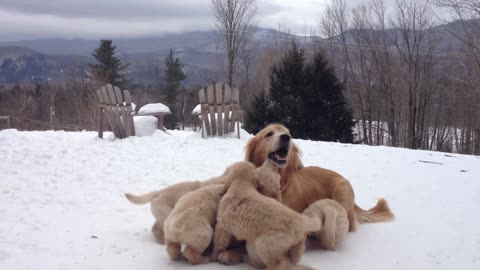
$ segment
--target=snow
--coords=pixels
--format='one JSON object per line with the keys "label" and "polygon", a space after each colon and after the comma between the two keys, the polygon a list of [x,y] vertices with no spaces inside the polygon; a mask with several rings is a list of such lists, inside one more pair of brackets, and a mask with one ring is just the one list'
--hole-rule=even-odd
{"label": "snow", "polygon": [[135,135],[139,137],[146,136],[151,136],[157,130],[158,124],[158,119],[154,116],[135,116],[133,118],[135,131]]}
{"label": "snow", "polygon": [[165,105],[161,103],[150,103],[152,104],[147,104],[143,106],[139,109],[138,114],[144,114],[163,113],[171,113],[169,108]]}
{"label": "snow", "polygon": [[[164,247],[154,242],[150,230],[153,220],[148,205],[139,206],[129,203],[123,196],[124,192],[143,193],[186,180],[203,179],[221,174],[226,166],[243,158],[243,147],[250,136],[242,130],[242,139],[224,138],[201,139],[199,132],[169,131],[170,135],[158,130],[150,137],[131,137],[120,141],[108,135],[108,140],[98,139],[96,132],[21,132],[14,130],[2,130],[0,136],[0,269],[200,269],[252,269],[246,265],[224,266],[215,263],[193,267],[185,263],[169,261]],[[350,233],[337,251],[307,250],[301,263],[320,269],[422,269],[480,269],[480,195],[480,157],[391,148],[296,140],[303,153],[303,164],[318,165],[338,171],[350,180],[355,190],[357,203],[365,209],[373,206],[377,197],[387,197],[397,218],[394,222],[360,225],[356,232]],[[444,165],[423,163],[418,160],[439,162]]]}
{"label": "snow", "polygon": [[201,114],[201,104],[197,104],[192,111],[192,115],[197,115]]}

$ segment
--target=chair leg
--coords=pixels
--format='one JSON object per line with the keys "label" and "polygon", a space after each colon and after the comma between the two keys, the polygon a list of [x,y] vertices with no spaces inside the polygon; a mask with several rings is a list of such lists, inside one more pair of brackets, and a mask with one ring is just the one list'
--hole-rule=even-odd
{"label": "chair leg", "polygon": [[238,120],[237,122],[237,136],[239,140],[240,138],[240,125]]}
{"label": "chair leg", "polygon": [[99,107],[98,124],[98,137],[103,139],[103,108],[101,107]]}

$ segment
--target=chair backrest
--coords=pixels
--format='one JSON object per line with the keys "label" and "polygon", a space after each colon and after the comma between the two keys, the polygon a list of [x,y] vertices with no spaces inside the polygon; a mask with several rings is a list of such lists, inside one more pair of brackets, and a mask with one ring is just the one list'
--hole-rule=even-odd
{"label": "chair backrest", "polygon": [[110,85],[112,84],[108,84],[97,90],[97,95],[100,101],[100,106],[104,108],[107,120],[115,136],[119,138],[123,138],[134,135],[133,115],[132,117],[131,97],[130,93],[126,90],[121,90],[116,86]]}
{"label": "chair backrest", "polygon": [[228,84],[217,83],[216,85],[210,85],[205,89],[201,89],[199,92],[199,98],[201,109],[202,120],[207,136],[220,136],[234,131],[234,127],[235,121],[238,121],[239,117],[238,115],[240,110],[239,99],[239,90],[236,88],[231,89]]}

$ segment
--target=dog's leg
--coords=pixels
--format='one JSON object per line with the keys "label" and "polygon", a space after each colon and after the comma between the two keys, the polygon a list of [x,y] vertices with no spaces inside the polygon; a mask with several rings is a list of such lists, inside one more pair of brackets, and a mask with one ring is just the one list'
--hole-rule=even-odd
{"label": "dog's leg", "polygon": [[229,265],[233,265],[240,264],[243,260],[245,253],[245,251],[241,248],[235,248],[227,250],[226,250],[219,254],[218,261],[222,264]]}
{"label": "dog's leg", "polygon": [[267,265],[267,267],[263,269],[268,270],[288,270],[288,262],[284,256],[282,255],[277,261],[275,264]]}
{"label": "dog's leg", "polygon": [[333,192],[332,199],[340,203],[344,207],[347,212],[349,223],[349,231],[356,231],[357,220],[354,209],[354,199],[355,197],[353,189],[349,182],[345,181],[337,186]]}
{"label": "dog's leg", "polygon": [[214,243],[213,252],[211,258],[212,261],[218,261],[218,258],[220,254],[226,250],[231,241],[232,236],[226,229],[220,221],[216,225],[214,232]]}
{"label": "dog's leg", "polygon": [[167,240],[167,253],[168,253],[171,260],[180,260],[181,258],[181,245],[178,243],[168,242]]}
{"label": "dog's leg", "polygon": [[297,264],[301,259],[305,251],[305,240],[301,240],[296,244],[291,247],[288,252],[288,255],[290,260],[292,264]]}
{"label": "dog's leg", "polygon": [[155,238],[160,244],[164,245],[165,243],[165,241],[163,229],[163,221],[161,224],[159,221],[155,221],[155,222],[152,227],[151,231]]}
{"label": "dog's leg", "polygon": [[254,245],[251,241],[247,241],[246,244],[246,248],[247,254],[245,254],[243,260],[253,267],[258,268],[256,269],[261,269],[265,268],[265,264],[263,262],[258,256],[255,249]]}
{"label": "dog's leg", "polygon": [[152,227],[152,232],[156,240],[161,244],[165,244],[164,232],[163,230],[164,222],[170,213],[173,209],[173,208],[169,206],[158,201],[153,200],[151,204],[151,211],[152,213],[156,219],[155,223]]}
{"label": "dog's leg", "polygon": [[288,268],[288,262],[286,256],[287,252],[292,245],[292,240],[290,236],[286,235],[263,235],[254,240],[254,247],[256,251],[257,255],[263,262],[267,266],[266,269],[271,269],[282,270]]}
{"label": "dog's leg", "polygon": [[183,244],[187,244],[187,246],[183,253],[184,257],[192,264],[200,264],[207,263],[211,260],[207,257],[201,256],[204,252],[209,246],[212,240],[214,232],[212,227],[208,224],[209,225],[199,226],[194,230],[190,232],[196,236]]}
{"label": "dog's leg", "polygon": [[200,251],[189,245],[187,245],[185,249],[182,253],[184,257],[188,260],[188,262],[194,265],[199,264],[204,264],[209,262],[210,260],[208,257],[202,256],[202,251]]}
{"label": "dog's leg", "polygon": [[337,215],[336,210],[329,208],[325,210],[324,225],[321,232],[320,241],[323,249],[330,250],[335,250],[336,235]]}

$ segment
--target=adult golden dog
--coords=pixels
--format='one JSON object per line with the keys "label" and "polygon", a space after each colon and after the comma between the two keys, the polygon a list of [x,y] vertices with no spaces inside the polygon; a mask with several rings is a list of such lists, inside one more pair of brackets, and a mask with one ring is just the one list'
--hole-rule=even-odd
{"label": "adult golden dog", "polygon": [[280,165],[278,169],[281,176],[282,198],[284,204],[298,212],[302,212],[311,204],[322,199],[333,199],[342,205],[347,210],[350,231],[355,230],[357,222],[361,223],[374,222],[380,222],[392,220],[394,216],[390,210],[386,200],[381,199],[377,202],[376,206],[368,210],[363,210],[355,204],[355,197],[353,189],[349,181],[337,173],[333,171],[314,166],[304,167],[300,159],[300,152],[298,148],[294,143],[292,147],[278,147],[287,145],[292,140],[288,129],[282,125],[277,124],[273,124],[266,127],[255,135],[247,144],[245,159],[253,163],[256,167],[260,167],[267,158],[272,159]]}

